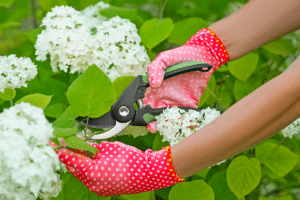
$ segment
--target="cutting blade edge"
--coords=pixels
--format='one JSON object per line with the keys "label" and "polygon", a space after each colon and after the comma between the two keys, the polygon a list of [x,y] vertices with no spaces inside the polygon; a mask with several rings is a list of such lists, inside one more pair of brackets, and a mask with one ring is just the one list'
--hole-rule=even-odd
{"label": "cutting blade edge", "polygon": [[97,118],[89,118],[88,123],[87,123],[87,119],[79,122],[81,124],[85,126],[87,125],[89,127],[100,129],[114,128],[112,127],[116,126],[116,122],[115,119],[113,119],[111,111],[110,111],[105,114]]}

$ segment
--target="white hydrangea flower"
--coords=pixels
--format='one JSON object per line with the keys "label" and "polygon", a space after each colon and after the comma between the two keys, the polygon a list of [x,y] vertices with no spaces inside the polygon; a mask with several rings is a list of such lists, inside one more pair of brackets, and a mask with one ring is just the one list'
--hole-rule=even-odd
{"label": "white hydrangea flower", "polygon": [[32,62],[30,58],[26,58],[22,57],[19,58],[15,56],[17,55],[12,54],[8,56],[0,56],[0,92],[2,92],[7,88],[14,89],[19,88],[23,87],[21,86],[27,87],[27,85],[26,81],[28,81],[34,78],[37,74],[37,66]]}
{"label": "white hydrangea flower", "polygon": [[300,133],[300,118],[297,119],[282,130],[282,135],[283,133],[284,137],[287,137],[292,138],[293,136],[294,135],[298,133]]}
{"label": "white hydrangea flower", "polygon": [[150,64],[150,60],[146,52],[145,47],[140,45],[141,41],[136,26],[127,19],[123,19],[117,16],[110,19],[107,19],[99,14],[99,10],[109,7],[109,4],[100,2],[94,6],[89,6],[81,12],[67,6],[62,6],[53,8],[42,21],[42,26],[47,27],[38,36],[35,46],[36,50],[37,60],[45,61],[48,53],[50,56],[52,69],[56,72],[58,68],[66,72],[70,69],[70,73],[80,72],[81,73],[87,69],[90,65],[94,64],[104,71],[112,81],[121,76],[136,76],[140,74],[144,74],[148,65]]}
{"label": "white hydrangea flower", "polygon": [[[207,108],[203,109],[199,112],[192,110],[186,111],[181,109],[176,106],[172,107],[169,107],[163,111],[161,115],[155,117],[157,121],[156,120],[157,125],[157,129],[163,137],[163,141],[167,141],[172,146],[197,131],[204,127],[213,121],[221,115],[221,113],[215,109]],[[216,164],[218,165],[227,161],[225,160]]]}
{"label": "white hydrangea flower", "polygon": [[61,190],[61,181],[58,174],[54,172],[59,169],[59,161],[58,156],[54,151],[52,147],[46,144],[53,135],[53,130],[52,126],[45,117],[42,109],[23,102],[5,110],[0,115],[0,185],[0,199],[27,200],[36,200],[38,196],[44,199],[50,199],[50,197],[56,197]]}

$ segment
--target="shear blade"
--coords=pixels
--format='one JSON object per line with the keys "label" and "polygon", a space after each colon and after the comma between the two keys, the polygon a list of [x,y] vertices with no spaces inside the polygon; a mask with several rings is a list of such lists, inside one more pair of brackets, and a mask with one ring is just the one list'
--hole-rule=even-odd
{"label": "shear blade", "polygon": [[97,140],[106,139],[114,136],[122,132],[131,122],[131,119],[129,122],[123,123],[118,122],[117,120],[116,125],[116,126],[110,130],[104,133],[103,133],[96,135],[93,136],[88,139],[93,140]]}
{"label": "shear blade", "polygon": [[101,129],[114,128],[112,127],[116,126],[116,122],[113,118],[111,112],[112,111],[110,111],[105,114],[104,115],[97,118],[89,118],[88,122],[87,124],[87,120],[84,120],[80,122],[79,123],[85,126],[88,125],[88,127],[96,128]]}

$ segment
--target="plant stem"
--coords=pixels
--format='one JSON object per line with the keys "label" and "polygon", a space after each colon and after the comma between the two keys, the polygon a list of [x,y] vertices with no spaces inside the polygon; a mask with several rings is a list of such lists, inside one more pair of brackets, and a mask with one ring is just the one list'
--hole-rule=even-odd
{"label": "plant stem", "polygon": [[211,93],[215,99],[219,100],[219,101],[223,99],[218,99],[214,93],[207,87],[207,88]]}
{"label": "plant stem", "polygon": [[253,153],[254,149],[252,147],[251,149],[250,152],[251,150],[250,159],[253,155]]}
{"label": "plant stem", "polygon": [[284,141],[286,138],[285,136],[280,142],[277,147],[276,150],[277,150]]}
{"label": "plant stem", "polygon": [[11,94],[10,103],[12,107],[13,105],[13,94],[12,89],[10,89]]}
{"label": "plant stem", "polygon": [[85,137],[87,137],[86,134],[89,120],[89,114],[87,117],[87,121],[85,129]]}
{"label": "plant stem", "polygon": [[31,7],[31,9],[33,21],[33,26],[34,28],[38,28],[39,27],[37,18],[36,13],[36,0],[32,0],[30,1]]}
{"label": "plant stem", "polygon": [[163,19],[163,12],[167,3],[168,0],[161,0],[161,4],[162,4],[159,15],[160,20],[161,19]]}

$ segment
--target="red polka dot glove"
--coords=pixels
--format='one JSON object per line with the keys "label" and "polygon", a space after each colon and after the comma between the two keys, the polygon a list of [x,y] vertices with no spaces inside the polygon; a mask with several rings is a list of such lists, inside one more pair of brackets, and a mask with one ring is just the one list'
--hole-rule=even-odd
{"label": "red polka dot glove", "polygon": [[[176,105],[180,106],[196,108],[199,103],[199,100],[202,94],[206,89],[207,84],[210,80],[211,74],[225,63],[229,61],[229,57],[224,46],[220,40],[211,30],[204,28],[198,32],[185,44],[183,46],[160,53],[148,67],[149,81],[151,87],[147,88],[143,102],[145,106],[149,105],[153,108],[157,108],[170,106],[171,107]],[[164,70],[169,66],[186,61],[197,61],[206,62],[214,67],[208,72],[201,72],[199,71],[182,74],[166,80],[162,82],[164,75]],[[152,122],[146,127],[151,133],[157,133],[156,122]]]}
{"label": "red polka dot glove", "polygon": [[170,147],[168,146],[159,151],[153,151],[149,149],[144,152],[132,146],[127,145],[120,142],[110,142],[103,141],[99,144],[89,143],[100,151],[91,158],[89,158],[83,151],[79,150],[74,151],[67,149],[62,149],[55,151],[59,156],[60,161],[64,163],[69,171],[92,191],[101,196],[110,196],[126,194],[133,194],[145,192],[171,186],[179,182],[183,182],[185,179],[181,179],[176,175],[172,166]]}

